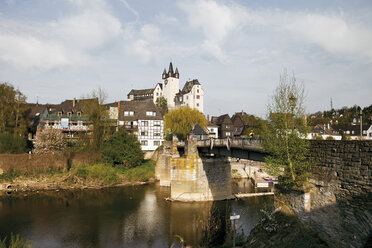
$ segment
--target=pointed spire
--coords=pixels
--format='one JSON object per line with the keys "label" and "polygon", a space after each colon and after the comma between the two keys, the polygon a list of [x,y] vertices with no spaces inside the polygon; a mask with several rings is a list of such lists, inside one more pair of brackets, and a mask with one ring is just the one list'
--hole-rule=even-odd
{"label": "pointed spire", "polygon": [[171,61],[170,63],[169,66],[168,75],[169,73],[171,77],[174,73],[173,70],[173,66]]}
{"label": "pointed spire", "polygon": [[177,66],[175,72],[175,77],[178,78],[179,78],[179,74]]}
{"label": "pointed spire", "polygon": [[162,78],[165,79],[167,74],[166,73],[166,68],[164,68],[164,70],[162,74]]}

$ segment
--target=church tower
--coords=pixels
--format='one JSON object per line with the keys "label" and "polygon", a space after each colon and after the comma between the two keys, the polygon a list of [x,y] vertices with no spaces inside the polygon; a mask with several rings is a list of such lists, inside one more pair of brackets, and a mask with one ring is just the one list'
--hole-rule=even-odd
{"label": "church tower", "polygon": [[167,98],[168,108],[171,109],[175,107],[175,97],[176,95],[179,91],[179,75],[178,68],[176,68],[174,72],[172,62],[170,62],[168,72],[167,72],[165,68],[162,75],[163,89],[163,95],[166,100]]}

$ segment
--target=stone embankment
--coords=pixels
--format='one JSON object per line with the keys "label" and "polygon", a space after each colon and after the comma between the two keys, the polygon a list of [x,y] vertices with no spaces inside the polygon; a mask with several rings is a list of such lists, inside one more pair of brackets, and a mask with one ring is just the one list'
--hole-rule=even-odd
{"label": "stone embankment", "polygon": [[371,241],[372,229],[372,184],[371,180],[372,162],[372,141],[311,141],[311,158],[316,162],[312,169],[313,175],[310,184],[305,193],[296,192],[276,194],[276,211],[265,218],[252,230],[247,242],[247,247],[277,247],[281,245],[289,246],[284,242],[291,242],[297,246],[303,245],[307,247],[368,247],[368,241]]}

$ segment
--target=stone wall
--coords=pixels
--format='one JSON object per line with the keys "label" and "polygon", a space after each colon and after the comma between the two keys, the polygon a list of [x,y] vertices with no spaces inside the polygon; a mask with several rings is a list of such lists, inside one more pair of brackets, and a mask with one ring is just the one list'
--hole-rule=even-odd
{"label": "stone wall", "polygon": [[313,166],[313,179],[315,184],[322,186],[329,185],[327,186],[335,187],[335,189],[340,191],[336,193],[341,197],[371,197],[372,189],[371,174],[372,176],[372,141],[321,141],[311,140],[311,158],[315,160],[315,166]]}
{"label": "stone wall", "polygon": [[328,247],[364,247],[372,233],[372,218],[371,195],[372,189],[371,181],[372,159],[372,141],[319,141],[311,140],[311,154],[310,159],[314,160],[314,164],[312,168],[313,175],[306,193],[295,192],[276,194],[276,207],[287,208],[294,213],[303,224],[312,230],[316,231],[321,239],[326,242]]}
{"label": "stone wall", "polygon": [[25,172],[36,171],[52,169],[66,169],[72,166],[76,165],[80,163],[89,163],[94,162],[101,158],[100,154],[94,153],[50,153],[46,154],[0,154],[0,172],[6,172],[11,169],[13,170]]}

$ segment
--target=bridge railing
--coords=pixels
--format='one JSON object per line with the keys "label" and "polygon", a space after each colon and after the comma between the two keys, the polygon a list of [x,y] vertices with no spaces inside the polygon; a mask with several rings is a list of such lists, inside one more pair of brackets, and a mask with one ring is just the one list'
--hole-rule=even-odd
{"label": "bridge railing", "polygon": [[[231,147],[246,147],[259,146],[259,148],[262,144],[262,140],[260,139],[252,139],[236,138],[232,138],[230,139],[231,145]],[[227,141],[226,137],[225,139],[213,139],[213,146],[226,146],[227,142]],[[212,145],[211,144],[211,140],[209,139],[205,139],[207,140],[199,140],[197,143],[197,145],[201,147],[202,146],[204,147]]]}

